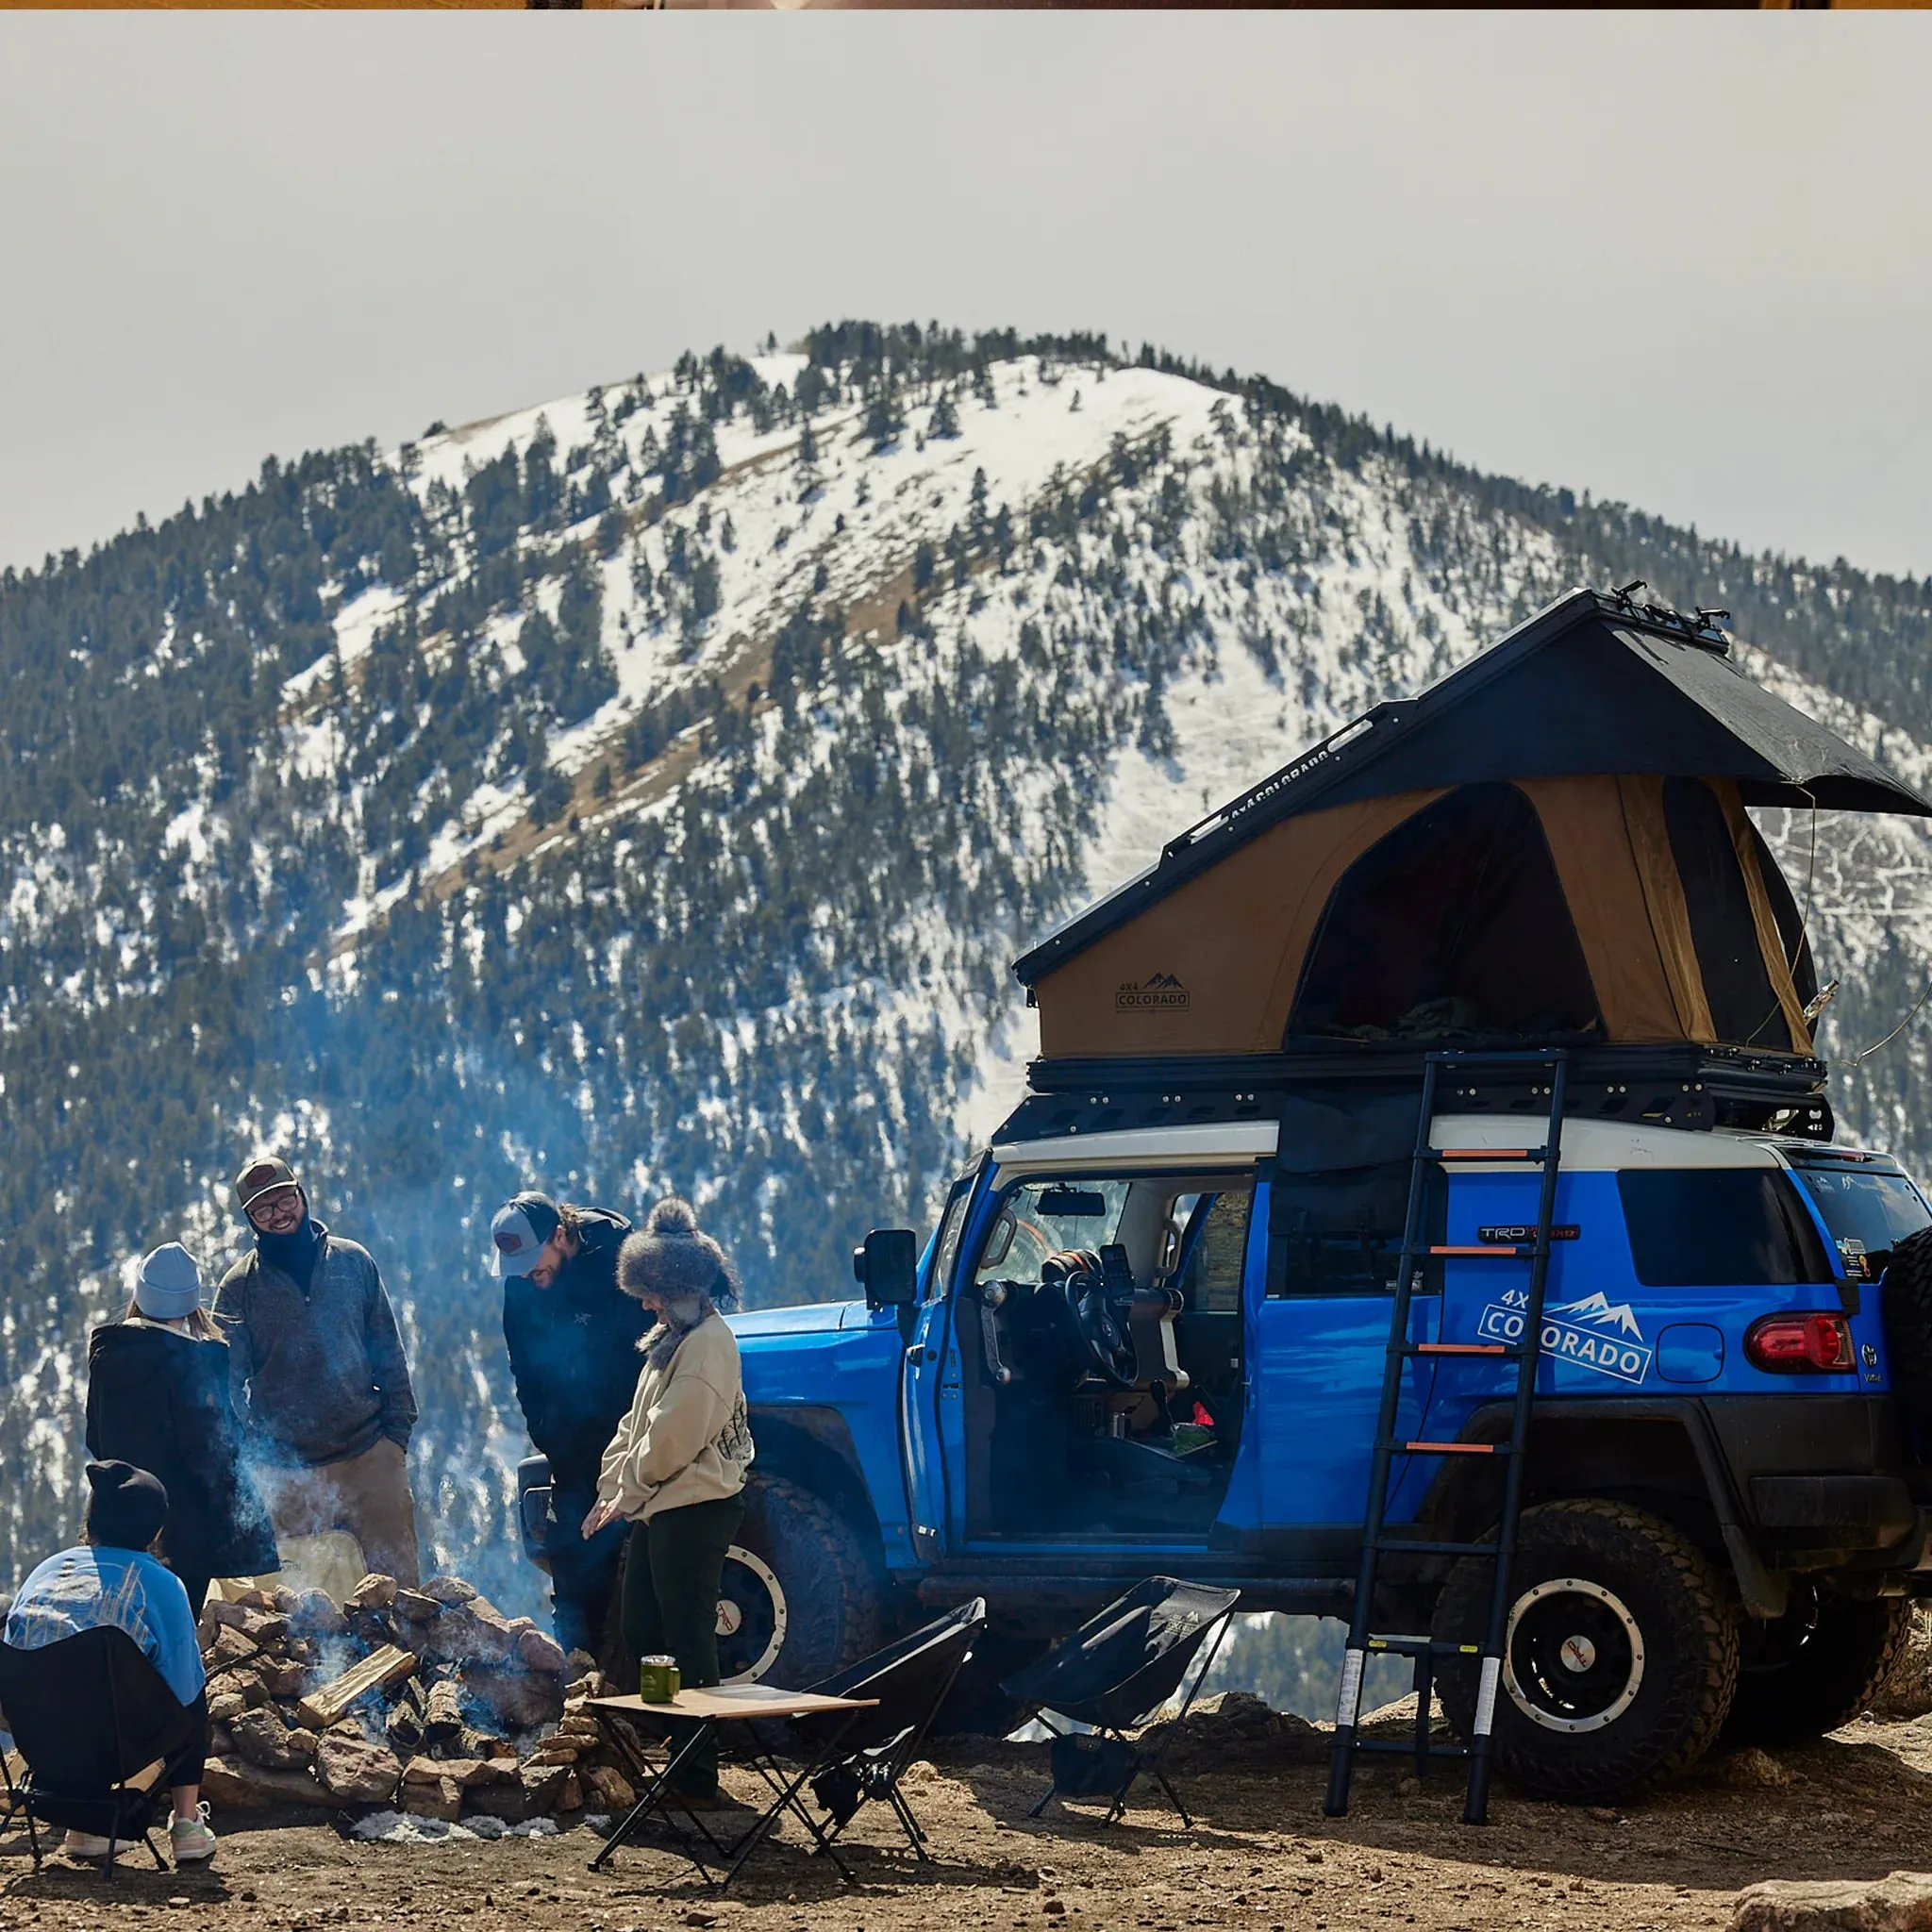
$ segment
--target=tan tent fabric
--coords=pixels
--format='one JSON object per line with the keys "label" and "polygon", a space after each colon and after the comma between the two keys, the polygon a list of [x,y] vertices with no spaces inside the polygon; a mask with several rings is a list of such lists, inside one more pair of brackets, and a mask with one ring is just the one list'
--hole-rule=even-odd
{"label": "tan tent fabric", "polygon": [[1812,1051],[1811,1038],[1784,946],[1761,873],[1753,828],[1735,782],[1727,780],[1707,780],[1723,807],[1740,864],[1767,974],[1786,1021],[1793,1050],[1805,1054]]}
{"label": "tan tent fabric", "polygon": [[1619,776],[1615,781],[1623,820],[1642,884],[1649,924],[1659,962],[1669,983],[1681,1029],[1680,1037],[1703,1043],[1715,1043],[1716,1032],[1693,943],[1686,899],[1668,835],[1663,808],[1663,779],[1657,775]]}
{"label": "tan tent fabric", "polygon": [[1391,795],[1284,820],[1041,979],[1036,987],[1042,1055],[1057,1058],[1273,1053],[1278,1051],[1307,949],[1335,884],[1357,858],[1413,813],[1444,794],[1436,789]]}
{"label": "tan tent fabric", "polygon": [[[1647,870],[1655,868],[1648,841],[1643,863],[1633,844],[1614,776],[1589,775],[1519,782],[1541,822],[1591,978],[1607,1036],[1612,1040],[1651,1042],[1708,1036],[1708,1018],[1689,941],[1680,889],[1676,893],[1678,923],[1693,1004],[1680,997],[1680,973],[1674,973],[1657,945],[1632,942],[1632,936],[1655,929]],[[1702,1011],[1706,1032],[1700,1037],[1690,1030]]]}

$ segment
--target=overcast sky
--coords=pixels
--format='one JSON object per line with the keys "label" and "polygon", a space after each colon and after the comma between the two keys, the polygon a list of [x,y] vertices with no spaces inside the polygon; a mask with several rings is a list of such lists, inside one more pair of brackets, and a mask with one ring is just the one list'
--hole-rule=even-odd
{"label": "overcast sky", "polygon": [[1253,372],[1392,423],[1483,467],[1615,496],[1749,544],[1932,575],[1932,15],[443,14],[0,14],[0,564],[25,564],[249,477],[263,456],[488,415],[672,361],[683,347],[737,346],[840,315],[1106,331]]}

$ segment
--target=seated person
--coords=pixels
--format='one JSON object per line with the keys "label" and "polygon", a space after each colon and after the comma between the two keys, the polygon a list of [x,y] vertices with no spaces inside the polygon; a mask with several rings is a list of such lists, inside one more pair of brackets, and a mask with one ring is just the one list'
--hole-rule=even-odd
{"label": "seated person", "polygon": [[[85,1470],[91,1490],[83,1543],[48,1557],[26,1578],[5,1621],[5,1643],[25,1652],[43,1648],[91,1628],[111,1624],[127,1631],[196,1722],[196,1737],[166,1768],[174,1807],[170,1842],[177,1864],[208,1860],[215,1854],[216,1837],[206,1822],[198,1792],[209,1737],[204,1668],[186,1591],[178,1578],[149,1550],[165,1527],[168,1492],[153,1475],[124,1461],[90,1462]],[[107,1839],[70,1830],[64,1847],[74,1857],[105,1858],[110,1848]]]}

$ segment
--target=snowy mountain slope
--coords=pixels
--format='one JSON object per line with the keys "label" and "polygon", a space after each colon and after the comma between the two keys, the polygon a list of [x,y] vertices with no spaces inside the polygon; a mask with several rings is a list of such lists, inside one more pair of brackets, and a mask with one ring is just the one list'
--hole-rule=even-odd
{"label": "snowy mountain slope", "polygon": [[[1147,863],[1174,832],[1376,701],[1438,677],[1573,581],[1628,576],[1616,519],[1515,491],[1268,389],[1108,358],[1097,341],[1031,344],[845,327],[816,332],[805,354],[684,358],[677,369],[377,452],[303,459],[250,495],[45,584],[0,588],[0,648],[69,651],[87,732],[25,740],[16,767],[91,758],[54,814],[46,782],[17,790],[0,828],[0,1079],[17,1116],[4,1209],[26,1238],[1,1326],[0,1455],[32,1474],[1,1524],[17,1567],[43,1546],[75,1490],[78,1363],[131,1254],[176,1231],[212,1257],[239,1238],[222,1183],[249,1143],[273,1141],[303,1166],[325,1217],[374,1246],[403,1305],[425,1408],[416,1463],[446,1557],[520,1603],[534,1588],[507,1554],[508,1486],[523,1441],[478,1257],[495,1201],[530,1180],[634,1211],[663,1187],[692,1191],[765,1301],[842,1293],[849,1243],[866,1225],[924,1217],[948,1174],[1012,1102],[1034,1036],[1007,963],[1040,929]],[[1811,916],[1822,976],[1842,975],[1832,1039],[1869,1043],[1908,1007],[1932,960],[1932,847],[1914,822],[1819,820],[1767,822]],[[1863,606],[1880,641],[1914,620],[1918,591],[1824,580],[1643,525],[1631,539],[1718,579],[1656,586],[1676,598],[1781,600],[1807,670],[1752,656],[1757,674],[1923,783],[1932,754],[1856,700],[1884,681],[1856,651]],[[1924,1160],[1924,1031],[1890,1047],[1840,1097],[1850,1126]]]}

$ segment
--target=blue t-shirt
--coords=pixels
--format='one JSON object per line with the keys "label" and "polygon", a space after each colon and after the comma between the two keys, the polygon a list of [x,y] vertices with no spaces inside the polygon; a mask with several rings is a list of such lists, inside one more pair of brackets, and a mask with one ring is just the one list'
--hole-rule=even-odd
{"label": "blue t-shirt", "polygon": [[109,1546],[80,1546],[58,1553],[37,1567],[23,1585],[5,1624],[5,1642],[22,1651],[42,1648],[91,1628],[112,1624],[128,1632],[185,1707],[202,1692],[206,1678],[193,1619],[183,1585],[166,1566],[148,1553]]}

